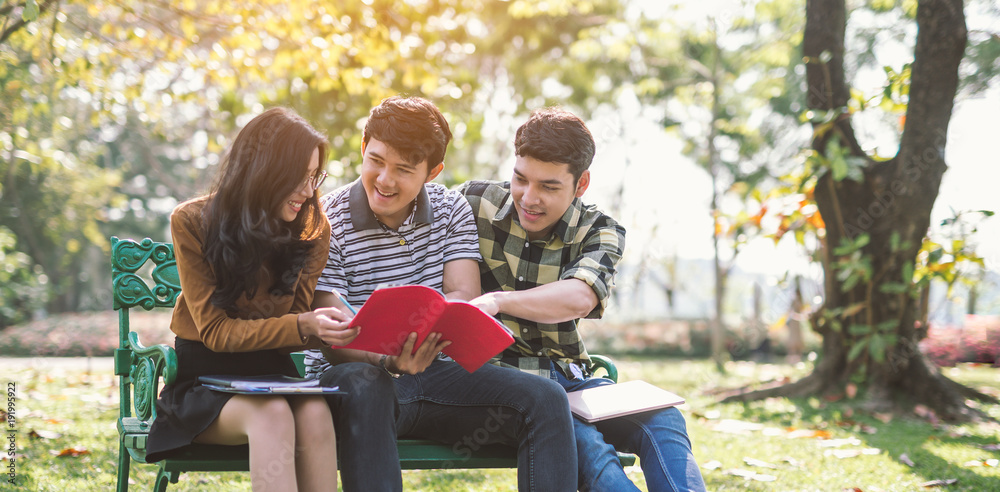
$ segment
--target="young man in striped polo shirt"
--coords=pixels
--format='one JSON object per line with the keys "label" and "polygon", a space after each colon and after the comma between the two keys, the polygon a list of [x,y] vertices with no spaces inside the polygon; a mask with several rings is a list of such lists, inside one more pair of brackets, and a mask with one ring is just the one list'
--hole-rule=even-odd
{"label": "young man in striped polo shirt", "polygon": [[[322,203],[332,228],[329,261],[318,283],[314,306],[335,306],[347,312],[338,294],[357,307],[381,284],[417,284],[439,289],[449,298],[468,300],[480,295],[478,236],[469,203],[459,194],[431,181],[442,171],[445,152],[451,136],[447,121],[433,104],[422,98],[388,98],[372,110],[364,130],[361,179],[323,197]],[[436,357],[447,342],[434,333],[411,355],[416,334],[411,334],[398,357],[344,349],[307,353],[307,374],[347,390],[345,397],[329,399],[337,422],[338,443],[352,451],[370,437],[355,431],[358,426],[370,429],[377,419],[400,437],[425,438],[449,444],[458,454],[469,453],[488,443],[505,443],[518,448],[518,489],[543,491],[576,490],[577,471],[572,420],[564,390],[556,383],[487,364],[471,374],[454,362]],[[351,459],[342,452],[344,489],[397,490],[401,487],[396,447],[387,450],[381,433],[367,473],[392,476],[392,482],[371,476],[356,480],[347,476],[365,464],[344,462]],[[391,418],[398,400],[398,418]],[[395,458],[395,471],[388,463]]]}
{"label": "young man in striped polo shirt", "polygon": [[[501,354],[497,364],[557,381],[567,392],[612,383],[609,379],[591,377],[590,360],[576,326],[579,318],[600,318],[607,304],[616,269],[624,249],[625,230],[610,217],[579,200],[590,184],[589,168],[595,152],[595,142],[582,120],[567,111],[552,108],[536,111],[517,131],[514,144],[516,159],[511,182],[471,181],[461,188],[473,208],[480,237],[482,289],[487,293],[471,302],[499,318],[514,331],[515,343]],[[615,449],[638,454],[649,491],[704,490],[705,486],[692,452],[683,417],[675,407],[610,419],[591,424],[574,418],[580,490],[638,490],[622,470]]]}

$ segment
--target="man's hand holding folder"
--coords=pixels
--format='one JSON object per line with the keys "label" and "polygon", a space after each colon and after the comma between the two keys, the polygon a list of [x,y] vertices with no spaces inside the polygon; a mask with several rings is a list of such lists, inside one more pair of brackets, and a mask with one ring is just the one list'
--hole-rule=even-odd
{"label": "man's hand holding folder", "polygon": [[346,348],[391,355],[400,355],[411,333],[417,333],[413,347],[420,347],[431,333],[441,333],[440,341],[452,342],[442,350],[470,373],[514,342],[509,330],[501,323],[478,308],[464,301],[449,301],[439,291],[423,286],[412,285],[377,289],[357,312],[350,323],[350,327],[363,327],[357,338],[348,344],[331,348]]}

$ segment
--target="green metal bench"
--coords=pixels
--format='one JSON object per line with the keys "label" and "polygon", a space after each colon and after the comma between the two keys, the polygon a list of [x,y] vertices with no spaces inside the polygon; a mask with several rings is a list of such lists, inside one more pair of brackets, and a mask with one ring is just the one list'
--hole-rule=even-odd
{"label": "green metal bench", "polygon": [[[176,379],[178,364],[175,350],[167,345],[143,346],[129,324],[129,309],[140,307],[147,310],[173,307],[181,289],[172,244],[154,241],[148,238],[138,241],[112,237],[112,276],[113,306],[119,313],[119,347],[114,351],[115,373],[120,378],[120,402],[117,424],[120,445],[118,461],[117,491],[127,491],[131,461],[145,463],[146,440],[155,415],[155,403],[161,384],[169,384]],[[466,449],[460,456],[449,446],[434,441],[402,439],[397,443],[402,469],[495,468],[517,468],[516,449],[500,445],[481,446],[469,456]],[[180,473],[188,471],[249,471],[248,446],[233,446],[192,444],[163,460],[154,463],[159,469],[154,486],[155,491],[165,491],[169,483],[177,483]],[[617,371],[611,359],[600,356],[592,356],[597,367],[605,370],[609,379],[617,380]],[[635,455],[620,453],[619,457],[624,467],[635,463]],[[302,371],[302,354],[292,354],[296,364]]]}

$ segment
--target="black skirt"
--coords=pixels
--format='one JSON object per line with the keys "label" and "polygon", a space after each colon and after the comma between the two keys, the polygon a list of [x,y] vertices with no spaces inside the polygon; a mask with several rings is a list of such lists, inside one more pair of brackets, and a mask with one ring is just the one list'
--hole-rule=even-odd
{"label": "black skirt", "polygon": [[270,374],[282,374],[290,376],[299,376],[291,357],[276,350],[230,353],[213,352],[201,342],[175,338],[175,348],[178,360],[178,374],[174,383],[164,386],[156,403],[156,416],[148,437],[146,462],[154,462],[169,457],[170,453],[192,443],[194,439],[216,420],[224,405],[234,395],[208,389],[197,382],[197,376],[218,374],[252,376]]}

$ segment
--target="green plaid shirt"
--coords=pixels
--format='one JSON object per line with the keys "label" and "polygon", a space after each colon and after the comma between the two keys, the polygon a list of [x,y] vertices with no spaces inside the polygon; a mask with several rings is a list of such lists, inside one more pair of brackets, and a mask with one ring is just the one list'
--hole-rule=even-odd
{"label": "green plaid shirt", "polygon": [[[520,226],[510,193],[510,182],[470,181],[460,188],[472,207],[476,219],[483,261],[479,264],[483,292],[523,290],[564,279],[579,279],[591,286],[600,302],[586,318],[600,318],[605,310],[614,282],[614,275],[624,249],[625,229],[595,207],[584,205],[577,197],[557,223],[550,237],[544,240],[529,241],[525,230]],[[589,373],[590,360],[574,320],[553,324],[540,323],[501,314],[497,317],[514,332],[515,343],[491,362],[549,377],[549,360],[553,360],[571,380],[579,372]]]}

